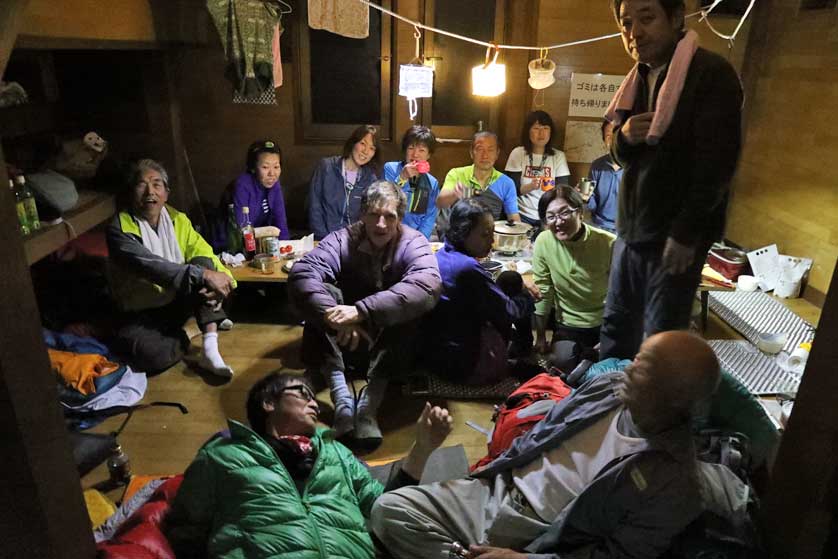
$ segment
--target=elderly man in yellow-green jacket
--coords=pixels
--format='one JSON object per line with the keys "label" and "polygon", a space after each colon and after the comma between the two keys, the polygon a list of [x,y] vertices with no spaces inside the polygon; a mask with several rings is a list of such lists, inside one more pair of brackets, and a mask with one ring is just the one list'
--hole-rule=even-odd
{"label": "elderly man in yellow-green jacket", "polygon": [[179,361],[189,344],[182,327],[189,316],[194,316],[203,334],[203,349],[197,364],[203,369],[225,378],[232,378],[233,370],[224,361],[218,349],[218,324],[227,319],[221,305],[230,295],[236,284],[231,274],[214,255],[210,246],[193,227],[187,216],[166,204],[170,190],[168,176],[161,164],[144,158],[131,166],[123,205],[125,209],[117,214],[108,227],[107,237],[110,259],[109,272],[112,296],[122,312],[113,342],[113,351],[124,356],[134,368],[150,373],[161,372]]}

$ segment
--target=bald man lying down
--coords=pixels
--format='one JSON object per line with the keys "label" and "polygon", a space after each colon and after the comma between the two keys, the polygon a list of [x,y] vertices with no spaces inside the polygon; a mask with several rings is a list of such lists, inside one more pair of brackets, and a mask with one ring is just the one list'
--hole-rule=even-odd
{"label": "bald man lying down", "polygon": [[[596,377],[553,408],[530,432],[516,440],[507,452],[469,478],[445,483],[405,488],[386,494],[376,502],[371,515],[373,530],[391,553],[398,558],[447,558],[457,542],[470,550],[467,556],[487,559],[608,558],[612,557],[655,558],[666,552],[679,534],[705,511],[713,512],[732,533],[749,524],[747,516],[748,487],[724,466],[697,461],[689,423],[696,406],[711,396],[719,381],[719,364],[709,346],[701,338],[679,331],[659,333],[645,341],[634,361],[625,371]],[[749,535],[736,533],[747,544]]]}

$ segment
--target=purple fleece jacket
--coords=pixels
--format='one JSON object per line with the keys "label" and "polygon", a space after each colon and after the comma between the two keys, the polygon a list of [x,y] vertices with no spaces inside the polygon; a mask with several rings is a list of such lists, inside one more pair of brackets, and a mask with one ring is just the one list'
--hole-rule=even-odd
{"label": "purple fleece jacket", "polygon": [[329,234],[315,248],[292,267],[288,283],[291,300],[301,309],[306,320],[322,326],[324,310],[336,305],[336,301],[323,284],[331,284],[340,289],[344,297],[344,304],[355,305],[365,322],[375,330],[410,321],[430,311],[435,305],[441,290],[441,280],[437,263],[428,241],[421,233],[402,224],[396,238],[391,241],[380,260],[374,257],[365,238],[363,224],[359,222]]}
{"label": "purple fleece jacket", "polygon": [[[280,239],[290,239],[290,233],[288,228],[283,194],[279,180],[272,187],[267,189],[260,184],[254,175],[250,173],[243,173],[236,180],[233,198],[237,221],[240,227],[244,222],[242,210],[244,206],[249,206],[251,223],[254,227],[273,226],[280,228]],[[270,219],[266,219],[261,209],[262,201],[266,190],[268,205],[271,211]]]}

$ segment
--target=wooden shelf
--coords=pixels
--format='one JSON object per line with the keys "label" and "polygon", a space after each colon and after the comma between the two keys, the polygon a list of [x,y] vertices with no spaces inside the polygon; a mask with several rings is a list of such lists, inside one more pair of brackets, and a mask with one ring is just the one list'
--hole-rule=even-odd
{"label": "wooden shelf", "polygon": [[30,265],[56,250],[71,240],[106,220],[114,214],[115,210],[114,195],[91,191],[79,191],[79,201],[76,207],[64,214],[63,222],[56,225],[42,227],[40,230],[25,238],[25,249],[27,261]]}

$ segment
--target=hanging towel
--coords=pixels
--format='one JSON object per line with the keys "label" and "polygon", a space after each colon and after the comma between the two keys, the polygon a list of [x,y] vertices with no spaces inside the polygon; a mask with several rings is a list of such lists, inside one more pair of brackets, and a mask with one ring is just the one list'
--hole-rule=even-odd
{"label": "hanging towel", "polygon": [[138,218],[137,221],[139,226],[144,247],[154,254],[172,263],[181,264],[186,263],[180,247],[177,241],[173,222],[165,206],[161,212],[158,224],[157,231],[143,218]]}
{"label": "hanging towel", "polygon": [[[692,58],[698,47],[698,34],[690,29],[678,43],[669,65],[666,77],[659,91],[653,119],[645,142],[650,145],[656,145],[666,132],[670,124],[678,103]],[[639,82],[642,78],[638,71],[638,64],[635,65],[623,81],[607,110],[605,118],[616,126],[621,126],[624,113],[632,111],[639,86]]]}
{"label": "hanging towel", "polygon": [[236,92],[248,99],[256,98],[273,87],[273,58],[272,45],[275,27],[280,21],[280,10],[277,3],[260,0],[207,0],[207,8],[218,31],[227,62],[226,77],[232,81]]}
{"label": "hanging towel", "polygon": [[308,0],[308,21],[311,28],[324,30],[350,38],[362,39],[369,37],[369,6],[357,0]]}
{"label": "hanging towel", "polygon": [[283,82],[283,74],[280,47],[280,37],[283,31],[283,29],[278,22],[274,30],[272,45],[273,65],[273,87],[278,88],[282,86]]}
{"label": "hanging towel", "polygon": [[94,378],[109,374],[119,369],[119,365],[107,360],[104,356],[96,354],[80,354],[48,349],[49,356],[52,367],[63,379],[67,385],[77,390],[82,394],[89,394],[95,392]]}

